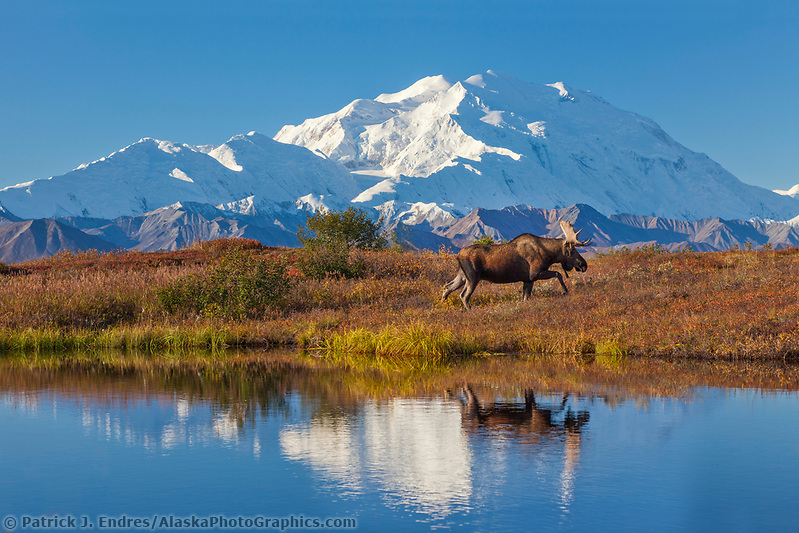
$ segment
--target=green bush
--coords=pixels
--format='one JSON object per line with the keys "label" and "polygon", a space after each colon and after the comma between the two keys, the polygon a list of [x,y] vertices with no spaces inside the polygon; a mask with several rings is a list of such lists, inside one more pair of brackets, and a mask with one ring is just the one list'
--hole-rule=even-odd
{"label": "green bush", "polygon": [[359,277],[364,270],[363,260],[351,260],[349,249],[341,244],[332,243],[326,246],[305,248],[298,253],[295,265],[299,272],[306,277],[319,280],[329,277],[341,278],[339,277],[350,278]]}
{"label": "green bush", "polygon": [[336,249],[341,247],[367,249],[385,249],[388,244],[387,239],[381,235],[382,218],[376,222],[372,221],[365,210],[358,208],[350,207],[343,211],[320,210],[308,218],[304,227],[300,227],[297,234],[298,239],[306,248],[332,247]]}
{"label": "green bush", "polygon": [[387,239],[381,235],[382,218],[377,223],[370,219],[366,211],[360,208],[350,207],[343,211],[320,210],[307,219],[305,227],[300,227],[297,234],[298,239],[305,247],[297,256],[296,268],[305,276],[314,279],[322,279],[328,277],[341,277],[350,278],[360,276],[364,269],[363,262],[352,259],[351,249],[378,250],[386,249],[388,245]]}
{"label": "green bush", "polygon": [[255,318],[263,316],[270,308],[279,308],[285,304],[285,297],[290,286],[285,259],[265,259],[253,257],[241,249],[237,249],[222,259],[205,274],[192,274],[171,283],[157,291],[158,300],[161,306],[169,313],[184,312],[192,312],[206,316],[219,316],[227,318]]}
{"label": "green bush", "polygon": [[494,238],[490,235],[487,234],[475,240],[472,244],[478,244],[490,245],[495,244],[495,242]]}

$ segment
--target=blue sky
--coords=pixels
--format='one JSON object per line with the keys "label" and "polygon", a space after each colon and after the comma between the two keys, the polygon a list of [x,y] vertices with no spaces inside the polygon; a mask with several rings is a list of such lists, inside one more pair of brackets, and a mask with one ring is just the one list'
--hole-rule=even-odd
{"label": "blue sky", "polygon": [[232,136],[254,130],[273,136],[282,125],[336,111],[352,100],[401,90],[423,76],[442,74],[454,81],[494,68],[535,84],[562,81],[570,86],[593,91],[616,106],[653,118],[675,139],[694,151],[704,152],[747,183],[784,190],[799,182],[799,7],[795,1],[682,0],[456,1],[440,0],[254,1],[0,0],[0,186],[64,173],[146,137],[193,144],[221,144]]}

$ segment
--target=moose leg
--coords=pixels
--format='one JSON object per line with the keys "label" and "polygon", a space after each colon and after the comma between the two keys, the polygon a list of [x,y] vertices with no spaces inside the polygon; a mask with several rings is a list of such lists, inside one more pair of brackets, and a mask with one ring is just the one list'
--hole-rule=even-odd
{"label": "moose leg", "polygon": [[531,298],[532,290],[533,286],[533,282],[529,281],[531,282],[523,282],[522,291],[522,300],[525,301]]}
{"label": "moose leg", "polygon": [[466,281],[466,277],[460,269],[458,275],[452,280],[445,285],[442,296],[442,300],[446,299],[448,295],[459,288],[463,286]]}
{"label": "moose leg", "polygon": [[462,274],[465,279],[465,285],[460,294],[461,301],[466,309],[470,309],[470,305],[469,303],[471,296],[480,280],[480,276],[471,263],[467,261],[461,261],[460,264]]}
{"label": "moose leg", "polygon": [[[544,280],[548,279],[557,278],[563,290],[564,295],[569,292],[565,284],[562,276],[559,272],[555,271],[551,271],[547,270],[547,271],[542,272],[537,276],[536,280]],[[532,282],[529,283],[532,285]]]}
{"label": "moose leg", "polygon": [[466,309],[470,309],[469,301],[476,287],[479,282],[479,279],[473,281],[467,278],[465,286],[461,292],[460,297],[463,304]]}

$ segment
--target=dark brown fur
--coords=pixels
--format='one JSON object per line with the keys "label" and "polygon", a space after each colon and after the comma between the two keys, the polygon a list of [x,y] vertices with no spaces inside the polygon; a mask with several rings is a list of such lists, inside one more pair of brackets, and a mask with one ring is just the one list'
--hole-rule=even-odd
{"label": "dark brown fur", "polygon": [[461,249],[457,256],[459,267],[458,275],[443,288],[442,300],[458,288],[463,287],[460,297],[465,308],[470,309],[469,300],[477,285],[482,280],[497,283],[523,282],[523,300],[528,299],[531,294],[533,281],[557,278],[564,292],[568,292],[562,276],[559,272],[548,270],[553,264],[560,263],[566,272],[573,268],[581,272],[587,271],[587,264],[584,258],[577,252],[576,247],[590,244],[590,241],[580,242],[570,223],[560,222],[566,238],[560,239],[544,238],[525,233],[504,244],[486,245],[472,245]]}

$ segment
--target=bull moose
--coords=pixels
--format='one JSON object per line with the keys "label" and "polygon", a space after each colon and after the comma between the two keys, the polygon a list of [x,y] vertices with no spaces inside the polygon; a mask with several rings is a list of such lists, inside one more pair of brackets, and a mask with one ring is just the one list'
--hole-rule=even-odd
{"label": "bull moose", "polygon": [[470,245],[460,250],[457,256],[459,266],[458,275],[444,286],[442,300],[461,286],[460,298],[465,308],[470,309],[469,300],[477,285],[482,279],[494,283],[508,283],[523,282],[523,301],[531,296],[533,281],[557,278],[565,294],[568,290],[560,273],[548,270],[553,264],[560,263],[566,273],[573,268],[581,273],[587,271],[587,262],[577,251],[577,247],[590,245],[592,240],[579,241],[578,237],[581,230],[575,232],[572,224],[561,220],[560,225],[566,237],[559,239],[538,237],[528,233],[523,234],[506,243],[489,245]]}

